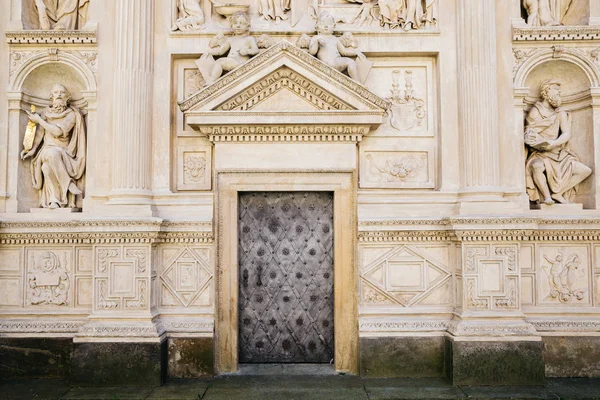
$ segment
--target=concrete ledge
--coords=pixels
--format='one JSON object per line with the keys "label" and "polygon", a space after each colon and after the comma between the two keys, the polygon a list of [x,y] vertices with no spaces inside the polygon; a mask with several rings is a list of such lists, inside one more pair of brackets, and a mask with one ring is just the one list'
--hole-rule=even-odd
{"label": "concrete ledge", "polygon": [[71,338],[0,338],[0,379],[27,378],[67,378],[69,373],[70,361],[71,355],[73,348],[73,343]]}
{"label": "concrete ledge", "polygon": [[109,386],[126,385],[130,386],[139,385],[161,385],[166,380],[167,362],[167,344],[166,340],[160,343],[110,343],[100,342],[74,343],[74,349],[71,361],[71,383],[75,385],[100,385]]}
{"label": "concrete ledge", "polygon": [[455,341],[450,338],[446,338],[446,374],[454,385],[544,385],[544,368],[543,345],[542,341]]}
{"label": "concrete ledge", "polygon": [[360,338],[359,344],[360,348],[360,375],[364,377],[386,377],[407,378],[444,377],[444,337],[431,337],[372,337]]}
{"label": "concrete ledge", "polygon": [[600,337],[596,336],[545,336],[543,339],[545,350],[544,356],[546,365],[545,369],[547,377],[584,377],[593,378],[600,377]]}
{"label": "concrete ledge", "polygon": [[168,338],[168,378],[190,378],[209,377],[213,375],[213,342],[212,338]]}

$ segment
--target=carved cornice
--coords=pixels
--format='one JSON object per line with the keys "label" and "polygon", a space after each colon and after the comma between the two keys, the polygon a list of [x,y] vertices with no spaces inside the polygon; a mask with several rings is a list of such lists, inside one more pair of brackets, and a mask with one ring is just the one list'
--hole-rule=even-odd
{"label": "carved cornice", "polygon": [[455,238],[451,231],[417,231],[413,230],[409,231],[404,231],[397,230],[393,231],[359,231],[358,236],[359,242],[364,243],[389,242],[420,241],[432,242],[443,241],[450,241]]}
{"label": "carved cornice", "polygon": [[76,335],[78,337],[112,338],[116,337],[121,338],[130,338],[134,337],[139,338],[157,338],[167,332],[161,321],[157,321],[156,323],[145,322],[140,324],[130,323],[107,323],[95,322],[86,324],[80,328]]}
{"label": "carved cornice", "polygon": [[272,125],[265,126],[257,125],[250,126],[212,126],[200,127],[200,132],[208,136],[210,142],[261,142],[265,141],[272,142],[350,142],[355,143],[361,141],[363,136],[369,132],[369,126],[343,125]]}
{"label": "carved cornice", "polygon": [[600,27],[596,26],[561,26],[557,27],[513,27],[513,41],[570,41],[593,40],[600,40]]}
{"label": "carved cornice", "polygon": [[596,320],[575,320],[561,321],[554,319],[550,320],[527,320],[540,332],[600,332],[600,321]]}
{"label": "carved cornice", "polygon": [[28,44],[32,45],[45,44],[97,44],[97,35],[95,31],[59,31],[53,30],[49,31],[39,30],[28,30],[26,31],[9,31],[5,32],[6,40],[8,44]]}
{"label": "carved cornice", "polygon": [[389,108],[389,102],[381,98],[347,76],[322,62],[301,49],[284,40],[276,44],[250,60],[241,66],[223,76],[212,84],[206,87],[179,104],[180,110],[185,112],[200,102],[225,89],[234,82],[248,73],[252,70],[262,68],[262,64],[269,63],[270,60],[280,56],[282,52],[289,53],[304,63],[309,65],[319,71],[329,79],[353,91],[358,97],[371,103],[376,107],[385,110]]}
{"label": "carved cornice", "polygon": [[483,321],[471,322],[458,321],[454,320],[448,324],[448,332],[455,336],[532,336],[537,335],[537,332],[533,325],[524,321],[507,322],[498,320],[486,322]]}
{"label": "carved cornice", "polygon": [[423,332],[440,331],[444,332],[448,329],[449,320],[436,320],[414,321],[398,319],[385,319],[379,318],[375,320],[368,319],[359,321],[359,330],[362,332]]}
{"label": "carved cornice", "polygon": [[201,221],[196,224],[191,222],[138,221],[95,220],[79,220],[58,222],[36,221],[0,222],[0,244],[8,245],[29,244],[82,244],[155,243],[212,243],[213,239],[212,226],[210,222]]}
{"label": "carved cornice", "polygon": [[213,333],[214,327],[214,320],[210,319],[199,320],[195,317],[191,317],[187,319],[174,319],[162,318],[161,321],[163,325],[168,333]]}
{"label": "carved cornice", "polygon": [[595,224],[600,226],[600,218],[557,218],[535,217],[487,217],[473,218],[468,217],[464,218],[419,219],[385,220],[360,221],[358,226],[381,226],[404,225],[449,225],[466,224],[489,225],[535,224],[542,225],[591,225]]}
{"label": "carved cornice", "polygon": [[84,320],[65,321],[30,319],[4,319],[0,321],[0,334],[15,333],[23,334],[32,333],[70,333],[74,334],[78,332],[81,327],[85,324]]}

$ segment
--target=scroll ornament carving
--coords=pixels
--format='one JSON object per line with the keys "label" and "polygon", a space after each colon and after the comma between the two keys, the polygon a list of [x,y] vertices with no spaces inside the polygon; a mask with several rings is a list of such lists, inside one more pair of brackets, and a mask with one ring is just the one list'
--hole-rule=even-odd
{"label": "scroll ornament carving", "polygon": [[531,26],[558,26],[563,25],[563,20],[570,11],[572,6],[573,0],[523,0],[523,6],[527,13],[527,24]]}
{"label": "scroll ornament carving", "polygon": [[383,295],[377,291],[367,286],[365,286],[364,291],[364,302],[367,303],[390,303],[390,300],[389,300]]}
{"label": "scroll ornament carving", "polygon": [[341,72],[345,72],[354,80],[362,84],[366,81],[368,75],[373,65],[358,49],[358,40],[349,32],[344,33],[340,38],[333,35],[336,25],[334,17],[329,12],[325,11],[320,13],[319,17],[316,24],[317,35],[311,38],[304,33],[298,40],[297,45],[301,48],[306,49],[310,55],[317,57],[320,61]]}
{"label": "scroll ornament carving", "polygon": [[39,51],[16,51],[10,53],[10,75],[13,75],[21,66],[26,61],[37,54],[39,54],[43,52],[38,50]]}
{"label": "scroll ornament carving", "polygon": [[187,98],[200,90],[205,86],[205,82],[199,70],[186,69],[184,74],[185,84],[185,92],[184,96]]}
{"label": "scroll ornament carving", "polygon": [[383,165],[378,165],[373,159],[372,155],[368,154],[366,158],[369,162],[369,170],[373,173],[378,174],[376,173],[386,174],[388,182],[399,181],[403,182],[417,174],[418,170],[424,166],[426,162],[426,156],[418,158],[413,156],[403,157],[395,159],[387,159]]}
{"label": "scroll ornament carving", "polygon": [[76,208],[76,196],[84,194],[78,184],[85,171],[86,159],[86,129],[83,116],[80,110],[69,105],[71,95],[64,85],[56,84],[52,89],[50,98],[53,103],[43,111],[41,115],[34,112],[28,112],[29,120],[38,126],[30,126],[25,133],[24,143],[24,149],[21,154],[22,161],[32,157],[31,166],[31,176],[33,187],[39,191],[39,203],[41,207],[50,209],[70,207]]}
{"label": "scroll ornament carving", "polygon": [[28,274],[28,279],[27,302],[31,305],[47,304],[68,305],[68,297],[70,284],[69,273],[67,266],[61,264],[58,256],[53,252],[48,251],[42,253],[35,264],[30,270]]}
{"label": "scroll ornament carving", "polygon": [[120,304],[116,301],[107,299],[107,280],[101,280],[98,282],[99,288],[99,300],[97,306],[101,309],[108,309],[117,308]]}
{"label": "scroll ornament carving", "polygon": [[205,17],[200,4],[200,0],[177,0],[178,17],[172,27],[172,31],[196,31],[204,29],[205,25]]}
{"label": "scroll ornament carving", "polygon": [[186,181],[194,182],[198,182],[204,179],[204,176],[206,168],[206,160],[204,156],[195,154],[185,154],[184,156],[183,167]]}
{"label": "scroll ornament carving", "polygon": [[488,303],[487,299],[478,299],[477,296],[476,284],[474,280],[469,280],[467,287],[467,302],[468,306],[476,308],[488,308]]}
{"label": "scroll ornament carving", "polygon": [[81,29],[85,24],[87,20],[88,7],[91,0],[33,0],[34,6],[31,11],[37,14],[32,19],[37,19],[39,25],[35,28],[43,30],[70,31]]}
{"label": "scroll ornament carving", "polygon": [[106,249],[102,248],[98,250],[98,266],[99,272],[105,272],[108,264],[108,262],[107,258],[113,258],[118,256],[119,254],[119,250],[117,249]]}
{"label": "scroll ornament carving", "polygon": [[138,291],[137,298],[133,300],[126,300],[125,307],[129,309],[137,309],[146,307],[146,295],[147,285],[145,280],[140,280],[138,286]]}
{"label": "scroll ornament carving", "polygon": [[575,287],[579,278],[583,276],[585,272],[581,265],[581,261],[579,257],[576,253],[572,253],[565,259],[560,251],[554,260],[544,255],[548,264],[541,267],[547,276],[550,289],[548,299],[557,299],[562,303],[569,303],[575,299],[580,301],[584,300],[586,289]]}
{"label": "scroll ornament carving", "polygon": [[529,154],[526,163],[527,190],[530,201],[550,205],[556,202],[568,204],[573,201],[579,183],[591,175],[592,170],[581,162],[569,147],[569,142],[573,135],[571,124],[571,117],[570,113],[561,108],[562,100],[559,82],[551,79],[543,82],[540,88],[542,100],[536,103],[526,116],[525,141]]}

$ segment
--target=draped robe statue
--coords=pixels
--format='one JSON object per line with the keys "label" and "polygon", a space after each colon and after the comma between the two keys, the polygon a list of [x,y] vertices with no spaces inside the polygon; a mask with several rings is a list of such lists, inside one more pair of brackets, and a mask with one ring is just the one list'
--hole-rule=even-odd
{"label": "draped robe statue", "polygon": [[53,87],[51,95],[52,105],[46,108],[41,115],[33,113],[28,113],[30,120],[38,125],[35,135],[32,148],[21,153],[22,160],[32,157],[31,166],[31,175],[33,187],[39,191],[39,203],[42,208],[76,207],[75,196],[83,193],[76,183],[84,175],[86,160],[86,136],[84,119],[80,111],[68,105],[71,95],[63,85],[58,84]]}
{"label": "draped robe statue", "polygon": [[578,157],[569,149],[568,141],[572,138],[571,123],[571,117],[568,112],[560,108],[562,101],[559,82],[552,80],[547,80],[541,84],[542,101],[537,102],[526,117],[525,142],[529,149],[529,155],[526,162],[527,191],[531,201],[547,204],[562,203],[571,203],[578,185],[592,173],[591,169],[579,161]]}
{"label": "draped robe statue", "polygon": [[90,0],[34,0],[38,15],[40,29],[45,30],[72,30],[81,29],[85,23],[87,18],[87,10]]}
{"label": "draped robe statue", "polygon": [[566,24],[564,19],[567,19],[570,10],[574,8],[574,0],[523,0],[523,5],[528,14],[527,23],[532,26],[556,26]]}

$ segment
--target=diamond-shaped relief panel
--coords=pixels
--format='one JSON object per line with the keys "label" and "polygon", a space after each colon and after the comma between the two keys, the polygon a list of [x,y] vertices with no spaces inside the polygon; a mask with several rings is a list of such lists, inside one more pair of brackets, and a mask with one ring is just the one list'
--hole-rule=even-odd
{"label": "diamond-shaped relief panel", "polygon": [[[209,284],[213,277],[211,266],[207,265],[205,257],[209,257],[210,249],[194,249],[186,247],[175,253],[171,247],[162,252],[163,261],[166,261],[161,270],[160,278],[161,284],[160,297],[161,295],[160,306],[170,307],[171,306],[182,306],[186,307],[195,306],[205,306],[210,305],[212,300],[208,292],[212,286]],[[172,257],[165,257],[170,254]]]}
{"label": "diamond-shaped relief panel", "polygon": [[438,260],[424,253],[421,249],[402,245],[386,252],[384,248],[377,247],[375,252],[369,257],[370,263],[362,267],[361,278],[370,285],[363,285],[362,302],[372,304],[385,304],[396,303],[406,306],[412,306],[418,304],[440,285],[451,277],[449,269]]}

